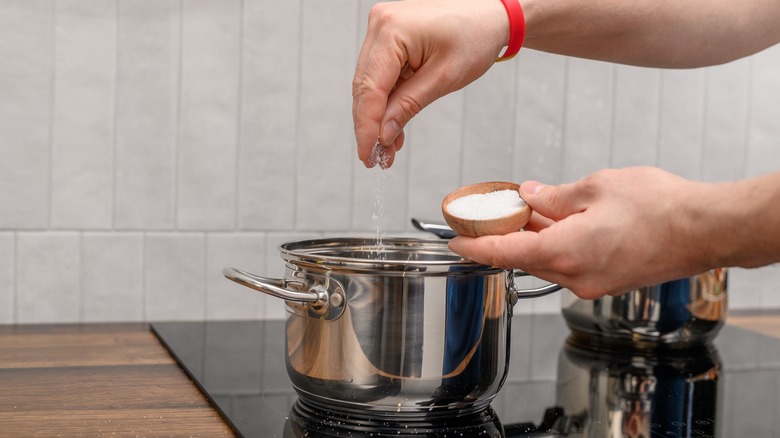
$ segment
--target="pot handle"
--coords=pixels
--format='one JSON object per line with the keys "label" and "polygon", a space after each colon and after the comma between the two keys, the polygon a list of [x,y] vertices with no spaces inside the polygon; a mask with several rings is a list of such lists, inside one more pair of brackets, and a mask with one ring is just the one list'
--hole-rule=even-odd
{"label": "pot handle", "polygon": [[528,276],[531,274],[518,270],[513,270],[513,280],[510,286],[510,289],[513,294],[513,300],[512,305],[517,299],[524,298],[534,298],[544,296],[562,289],[563,287],[555,283],[551,283],[541,287],[528,289],[517,289],[514,279],[521,277]]}
{"label": "pot handle", "polygon": [[223,275],[227,278],[237,283],[250,288],[287,301],[306,303],[311,303],[312,307],[326,307],[329,301],[329,294],[327,290],[324,286],[318,284],[313,286],[307,291],[292,289],[287,287],[291,282],[281,279],[276,279],[265,277],[255,275],[238,269],[228,267],[223,269]]}

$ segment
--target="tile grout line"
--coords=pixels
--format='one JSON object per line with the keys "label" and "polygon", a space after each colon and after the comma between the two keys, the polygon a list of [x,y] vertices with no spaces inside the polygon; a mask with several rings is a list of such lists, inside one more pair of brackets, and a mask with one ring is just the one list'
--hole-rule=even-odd
{"label": "tile grout line", "polygon": [[84,295],[84,232],[79,230],[77,239],[78,245],[78,282],[79,286],[78,295],[78,311],[77,320],[82,323],[85,322],[84,317],[85,310]]}
{"label": "tile grout line", "polygon": [[14,289],[13,298],[12,321],[14,324],[19,323],[19,240],[18,231],[13,231],[13,255],[14,267],[12,271],[14,277],[12,282]]}
{"label": "tile grout line", "polygon": [[208,320],[208,300],[209,296],[208,291],[209,287],[208,282],[208,275],[209,233],[207,232],[202,233],[203,243],[203,273],[204,273],[202,281],[203,281],[202,287],[203,299],[202,316],[203,320]]}
{"label": "tile grout line", "polygon": [[179,168],[182,116],[183,73],[184,19],[184,11],[183,0],[178,0],[178,53],[176,95],[175,124],[174,129],[173,160],[173,182],[172,186],[173,208],[173,221],[172,226],[174,230],[178,230],[179,224]]}
{"label": "tile grout line", "polygon": [[46,228],[50,229],[52,225],[53,181],[54,165],[54,161],[53,157],[54,151],[55,119],[56,115],[56,79],[57,65],[56,52],[57,48],[56,39],[56,24],[57,20],[56,7],[55,3],[51,3],[50,15],[51,23],[51,73],[50,77],[48,135],[48,152],[47,197],[47,209]]}
{"label": "tile grout line", "polygon": [[240,0],[239,21],[239,37],[237,92],[236,125],[236,148],[234,164],[234,206],[233,231],[239,228],[241,205],[241,196],[242,192],[240,183],[241,179],[241,159],[243,148],[243,96],[242,92],[244,79],[245,23],[245,16],[246,0]]}
{"label": "tile grout line", "polygon": [[114,45],[115,55],[113,93],[113,112],[111,157],[112,175],[111,202],[111,230],[116,229],[117,205],[117,155],[119,111],[119,94],[120,72],[120,52],[119,45],[121,28],[120,19],[121,19],[120,8],[121,0],[114,0],[115,10],[115,20]]}
{"label": "tile grout line", "polygon": [[292,209],[292,226],[291,231],[297,231],[298,225],[298,213],[300,178],[299,172],[300,168],[299,162],[301,158],[301,118],[303,61],[301,55],[303,51],[303,40],[304,0],[299,0],[298,23],[298,52],[296,98],[295,119],[294,126],[295,134],[294,145],[295,151],[292,166],[292,170],[295,177],[293,180]]}
{"label": "tile grout line", "polygon": [[751,143],[752,137],[750,128],[753,114],[753,82],[754,62],[754,58],[750,57],[747,61],[747,65],[746,106],[744,126],[745,135],[742,161],[742,166],[740,178],[744,179],[748,177],[749,165],[749,160],[751,149]]}
{"label": "tile grout line", "polygon": [[607,165],[610,169],[615,167],[615,142],[617,121],[617,117],[615,109],[617,104],[618,97],[618,82],[620,74],[618,66],[613,64],[611,67],[612,74],[611,87],[612,94],[611,99],[611,103],[609,135],[608,144],[609,142],[609,156]]}
{"label": "tile grout line", "polygon": [[664,125],[663,108],[665,100],[664,95],[665,75],[663,71],[659,69],[658,78],[658,83],[657,96],[658,102],[656,114],[657,113],[656,139],[655,143],[654,166],[660,168],[661,166],[663,147],[663,131]]}
{"label": "tile grout line", "polygon": [[148,235],[146,231],[142,232],[141,264],[142,274],[141,283],[141,321],[147,321],[147,239]]}
{"label": "tile grout line", "polygon": [[701,107],[702,107],[702,123],[700,127],[700,140],[699,159],[696,179],[700,181],[702,180],[702,176],[704,172],[704,164],[707,146],[707,135],[708,117],[709,113],[708,109],[710,76],[709,74],[709,70],[705,70],[703,73],[702,89],[703,88]]}

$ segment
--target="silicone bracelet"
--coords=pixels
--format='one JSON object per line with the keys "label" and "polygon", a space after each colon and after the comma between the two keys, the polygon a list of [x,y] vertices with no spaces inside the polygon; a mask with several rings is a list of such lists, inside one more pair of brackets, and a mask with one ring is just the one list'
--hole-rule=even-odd
{"label": "silicone bracelet", "polygon": [[524,40],[526,28],[523,10],[520,4],[519,0],[501,0],[507,12],[509,20],[509,41],[503,54],[497,58],[496,62],[506,61],[512,59],[518,53],[522,46]]}

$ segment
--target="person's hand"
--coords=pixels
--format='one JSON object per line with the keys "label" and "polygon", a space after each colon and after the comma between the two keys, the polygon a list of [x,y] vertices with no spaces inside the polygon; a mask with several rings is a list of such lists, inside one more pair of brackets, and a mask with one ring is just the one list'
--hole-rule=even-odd
{"label": "person's hand", "polygon": [[369,17],[367,33],[360,52],[353,82],[353,118],[359,158],[368,167],[373,167],[372,150],[377,142],[386,147],[386,167],[392,165],[396,151],[402,147],[404,140],[403,128],[411,118],[436,99],[462,88],[482,75],[489,69],[508,40],[509,29],[506,11],[499,0],[406,0],[398,2],[379,3],[372,8]]}
{"label": "person's hand", "polygon": [[450,248],[461,256],[481,263],[507,268],[518,268],[540,278],[560,284],[585,299],[624,293],[639,287],[656,284],[701,272],[716,267],[717,261],[707,249],[717,238],[708,234],[710,218],[704,213],[710,205],[716,188],[711,185],[689,181],[656,168],[640,167],[628,169],[600,171],[575,183],[556,186],[545,186],[536,182],[526,182],[521,185],[522,196],[535,211],[525,231],[499,236],[488,236],[477,238],[457,237],[450,242]]}

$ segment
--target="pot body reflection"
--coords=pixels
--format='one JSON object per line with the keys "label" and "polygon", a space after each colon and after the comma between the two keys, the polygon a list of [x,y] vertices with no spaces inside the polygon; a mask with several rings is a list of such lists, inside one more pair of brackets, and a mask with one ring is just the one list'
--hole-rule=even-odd
{"label": "pot body reflection", "polygon": [[721,365],[718,353],[713,346],[703,346],[689,350],[687,354],[673,355],[656,354],[648,355],[638,351],[609,352],[588,350],[566,343],[559,356],[557,387],[557,401],[567,415],[565,432],[579,436],[598,438],[633,438],[657,436],[692,437],[719,437],[719,397],[722,391]]}
{"label": "pot body reflection", "polygon": [[[309,401],[331,407],[335,405],[363,410],[428,411],[436,408],[459,409],[484,406],[496,395],[507,371],[507,339],[511,315],[507,300],[507,272],[492,270],[468,270],[443,276],[434,276],[411,272],[401,276],[329,273],[330,279],[342,285],[346,298],[346,305],[340,317],[333,319],[320,318],[295,303],[286,303],[289,314],[287,321],[288,374],[297,391]],[[292,267],[288,275],[301,275],[301,267]],[[306,274],[322,274],[307,268]]]}
{"label": "pot body reflection", "polygon": [[647,287],[640,288],[620,296],[607,296],[594,300],[582,300],[569,291],[564,291],[562,313],[575,339],[582,343],[591,345],[624,346],[630,348],[663,349],[682,349],[705,344],[713,340],[725,322],[727,311],[727,269],[719,268],[694,276]]}

